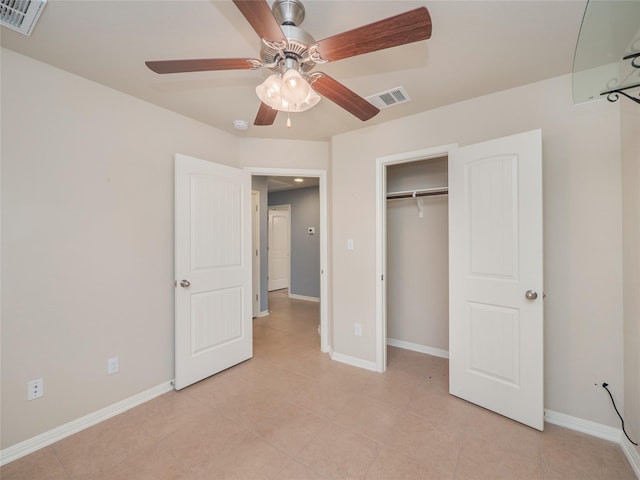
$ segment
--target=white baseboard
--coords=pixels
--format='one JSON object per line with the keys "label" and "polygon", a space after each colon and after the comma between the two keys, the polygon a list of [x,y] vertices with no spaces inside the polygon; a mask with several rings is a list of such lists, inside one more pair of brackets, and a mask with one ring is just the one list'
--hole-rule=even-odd
{"label": "white baseboard", "polygon": [[621,444],[622,449],[625,455],[632,467],[638,479],[640,479],[640,454],[636,446],[634,446],[623,434]]}
{"label": "white baseboard", "polygon": [[391,338],[387,338],[387,345],[395,347],[401,348],[426,354],[443,358],[449,358],[449,353],[448,351],[426,346],[405,341]]}
{"label": "white baseboard", "polygon": [[330,347],[329,351],[330,357],[334,360],[342,363],[361,368],[372,371],[377,371],[375,362],[367,361],[359,358],[346,355],[334,352]]}
{"label": "white baseboard", "polygon": [[258,315],[257,313],[256,318],[264,317],[270,315],[270,311],[268,309],[263,311],[261,311]]}
{"label": "white baseboard", "polygon": [[174,389],[173,385],[173,381],[169,381],[111,405],[31,438],[6,448],[0,451],[0,465],[4,465],[8,463],[45,447],[76,433],[99,423],[159,396]]}
{"label": "white baseboard", "polygon": [[309,301],[316,302],[320,303],[320,298],[318,297],[305,296],[296,294],[289,293],[288,297],[293,299]]}
{"label": "white baseboard", "polygon": [[621,443],[622,430],[619,429],[576,417],[545,409],[544,418],[546,422],[591,435],[606,440]]}
{"label": "white baseboard", "polygon": [[639,480],[640,480],[640,454],[636,448],[627,439],[620,428],[616,428],[553,411],[549,410],[545,410],[544,418],[546,422],[584,433],[603,439],[618,443],[621,447],[626,457]]}

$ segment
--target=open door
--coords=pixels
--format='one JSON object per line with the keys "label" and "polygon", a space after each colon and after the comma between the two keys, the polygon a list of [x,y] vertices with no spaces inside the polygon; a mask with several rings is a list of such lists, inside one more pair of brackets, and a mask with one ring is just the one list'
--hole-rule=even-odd
{"label": "open door", "polygon": [[543,430],[543,266],[541,132],[539,130],[459,148],[450,153],[449,165],[450,236],[450,393],[537,429]]}
{"label": "open door", "polygon": [[175,157],[175,367],[175,388],[178,390],[250,358],[252,354],[252,324],[251,197],[251,176],[242,170],[178,154]]}

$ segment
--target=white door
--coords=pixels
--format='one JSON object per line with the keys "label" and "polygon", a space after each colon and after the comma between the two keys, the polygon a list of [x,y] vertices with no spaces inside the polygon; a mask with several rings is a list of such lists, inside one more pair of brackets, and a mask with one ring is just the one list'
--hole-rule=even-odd
{"label": "white door", "polygon": [[268,291],[289,288],[290,264],[290,211],[288,205],[287,207],[269,208],[268,215]]}
{"label": "white door", "polygon": [[460,148],[453,151],[449,164],[450,236],[450,393],[540,430],[543,426],[543,276],[541,132],[538,130]]}
{"label": "white door", "polygon": [[260,203],[260,191],[252,191],[252,204],[251,208],[252,216],[252,286],[252,314],[254,318],[260,314],[260,211],[259,207]]}
{"label": "white door", "polygon": [[249,174],[241,170],[178,154],[175,157],[175,273],[176,277],[175,300],[175,386],[178,390],[252,357],[252,335],[251,302],[252,291],[251,232],[251,183]]}

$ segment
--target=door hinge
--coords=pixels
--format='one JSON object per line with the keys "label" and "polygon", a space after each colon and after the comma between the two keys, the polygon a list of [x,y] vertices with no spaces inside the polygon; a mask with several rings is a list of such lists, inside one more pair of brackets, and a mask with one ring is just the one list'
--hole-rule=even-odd
{"label": "door hinge", "polygon": [[382,274],[381,277],[381,281],[384,281],[384,274]]}

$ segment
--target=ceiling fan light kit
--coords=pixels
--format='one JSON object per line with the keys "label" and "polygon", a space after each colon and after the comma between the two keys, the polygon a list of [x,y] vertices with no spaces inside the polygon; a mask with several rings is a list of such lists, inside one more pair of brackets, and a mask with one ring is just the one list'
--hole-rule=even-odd
{"label": "ceiling fan light kit", "polygon": [[[253,125],[272,125],[278,111],[303,112],[315,106],[323,96],[363,121],[369,120],[381,110],[336,80],[321,72],[311,72],[316,65],[419,41],[430,38],[432,29],[430,14],[425,6],[318,41],[299,27],[305,16],[305,10],[301,0],[275,0],[271,8],[265,0],[233,0],[233,2],[262,40],[261,60],[250,58],[145,61],[148,68],[159,74],[202,71],[268,68],[274,72],[261,84],[257,86],[256,93],[261,103]],[[291,126],[289,118],[286,126]]]}
{"label": "ceiling fan light kit", "polygon": [[[287,67],[285,65],[284,72],[270,75],[265,81],[256,88],[256,93],[259,99],[273,109],[280,111],[295,112],[303,112],[313,107],[320,101],[320,97],[311,87],[305,78],[300,74],[295,66]],[[290,64],[292,59],[286,59],[285,64]]]}

